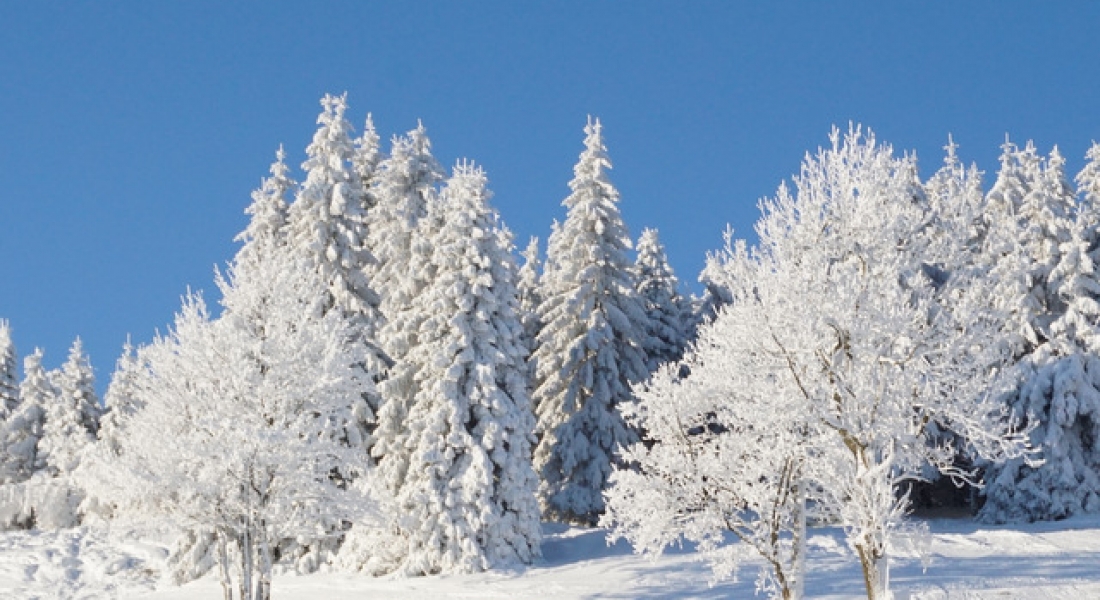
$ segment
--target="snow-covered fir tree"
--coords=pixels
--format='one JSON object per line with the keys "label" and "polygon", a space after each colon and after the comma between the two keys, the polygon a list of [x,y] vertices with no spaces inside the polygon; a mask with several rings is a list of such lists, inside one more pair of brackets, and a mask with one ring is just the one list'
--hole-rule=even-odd
{"label": "snow-covered fir tree", "polygon": [[540,500],[545,517],[571,522],[594,523],[604,508],[603,491],[618,449],[637,440],[637,433],[625,424],[617,407],[632,400],[631,384],[644,380],[648,374],[641,342],[647,318],[631,275],[631,264],[626,255],[632,243],[618,208],[619,194],[606,175],[611,165],[604,145],[600,121],[588,121],[584,148],[570,183],[571,193],[562,203],[568,210],[565,222],[550,236],[539,317],[543,323],[535,356],[537,367],[534,394],[539,442],[534,455],[535,466],[541,477]]}
{"label": "snow-covered fir tree", "polygon": [[20,404],[10,418],[4,422],[0,438],[0,459],[3,463],[0,473],[0,482],[7,483],[23,481],[45,467],[45,462],[39,457],[37,447],[42,436],[47,412],[56,401],[59,393],[42,365],[43,351],[36,348],[34,352],[24,358],[24,377],[20,386]]}
{"label": "snow-covered fir tree", "polygon": [[377,200],[372,189],[378,170],[379,165],[384,157],[380,149],[380,137],[377,132],[371,114],[368,113],[362,134],[357,138],[353,140],[354,150],[351,161],[353,170],[359,178],[359,184],[364,192],[364,206],[368,212],[377,204]]}
{"label": "snow-covered fir tree", "polygon": [[252,202],[245,211],[250,217],[248,226],[234,238],[243,244],[235,258],[238,268],[263,260],[269,246],[281,246],[286,244],[288,215],[287,194],[293,190],[297,183],[289,177],[289,168],[285,163],[286,154],[281,144],[276,153],[276,161],[269,167],[270,176],[262,180],[260,188],[252,192]]}
{"label": "snow-covered fir tree", "polygon": [[[368,377],[376,381],[381,379],[387,361],[376,340],[382,318],[378,308],[379,298],[371,284],[368,272],[374,260],[366,245],[367,196],[362,186],[363,175],[355,170],[356,149],[351,137],[352,127],[345,117],[347,97],[326,95],[321,102],[323,110],[318,119],[319,127],[306,151],[308,159],[301,165],[306,175],[290,208],[286,228],[287,243],[298,255],[309,257],[325,285],[325,310],[340,310],[353,323],[349,343],[365,346],[364,360],[360,367]],[[373,390],[356,409],[347,430],[348,442],[365,450],[369,443],[369,434],[380,400]],[[268,212],[275,215],[276,197],[290,185],[278,169],[272,168],[273,176],[259,193],[272,199],[254,198],[254,207],[272,204]],[[264,228],[270,225],[260,222],[254,226]]]}
{"label": "snow-covered fir tree", "polygon": [[13,414],[19,403],[18,387],[17,354],[11,333],[10,323],[4,319],[0,319],[0,428]]}
{"label": "snow-covered fir tree", "polygon": [[518,273],[517,287],[520,301],[520,307],[525,333],[529,348],[533,353],[535,346],[535,341],[541,328],[541,324],[538,318],[538,308],[542,301],[541,282],[542,262],[540,256],[539,241],[537,237],[532,236],[527,246],[521,254],[523,261]]}
{"label": "snow-covered fir tree", "polygon": [[[1067,207],[1074,197],[1064,173],[1064,161],[1055,148],[1029,194],[1031,213],[1021,219],[1031,236],[1020,236],[1040,249],[1029,272],[1037,290],[1028,297],[1034,301],[1039,344],[1020,360],[1020,385],[1007,399],[1010,406],[1033,421],[1032,441],[1043,461],[1039,466],[1018,459],[991,465],[982,519],[992,521],[1059,519],[1085,511],[1100,512],[1100,450],[1095,441],[1100,438],[1100,336],[1100,278],[1096,266],[1100,256],[1095,217],[1097,198],[1090,179],[1096,168],[1092,163],[1100,154],[1090,153],[1090,164],[1078,178],[1082,189],[1080,205]],[[1065,240],[1066,212],[1075,208],[1076,215]],[[1048,260],[1058,261],[1049,269]]]}
{"label": "snow-covered fir tree", "polygon": [[[428,203],[436,198],[436,184],[445,177],[442,168],[431,154],[431,145],[425,128],[421,125],[406,135],[394,139],[390,156],[380,163],[372,192],[378,202],[369,214],[369,242],[378,260],[373,275],[374,281],[381,293],[381,309],[386,321],[379,336],[380,344],[392,362],[385,381],[379,387],[382,398],[372,455],[378,459],[392,452],[404,456],[404,421],[415,398],[417,387],[412,375],[418,366],[405,359],[415,344],[422,315],[414,310],[412,302],[430,279],[430,265],[423,262],[429,260],[430,246],[427,241],[431,234],[421,230],[419,223],[426,214]],[[403,469],[391,469],[384,483],[395,493],[403,478]]]}
{"label": "snow-covered fir tree", "polygon": [[[530,562],[539,555],[540,533],[537,480],[531,464],[534,418],[528,396],[524,345],[510,241],[490,203],[484,171],[464,163],[458,166],[438,200],[431,202],[419,228],[424,243],[432,246],[427,263],[417,267],[431,273],[427,286],[412,300],[411,310],[421,315],[416,344],[403,360],[416,367],[412,375],[418,392],[402,423],[406,431],[400,456],[396,450],[385,456],[379,468],[383,471],[402,470],[390,523],[397,534],[386,552],[396,562],[388,565],[376,555],[362,562],[371,571],[396,570],[407,575],[471,572]],[[352,542],[348,554],[358,550]]]}
{"label": "snow-covered fir tree", "polygon": [[688,343],[693,316],[690,302],[680,294],[678,280],[668,262],[664,247],[661,243],[656,229],[648,228],[643,230],[636,247],[637,257],[634,266],[634,275],[638,293],[644,304],[647,317],[643,347],[649,372],[655,371],[659,365],[680,359]]}
{"label": "snow-covered fir tree", "polygon": [[52,374],[52,381],[57,393],[55,401],[47,406],[43,434],[38,444],[38,463],[43,464],[51,476],[67,475],[73,472],[79,464],[83,453],[95,442],[102,411],[95,389],[94,377],[88,357],[84,354],[82,342],[79,337],[73,343],[66,361],[59,371]]}

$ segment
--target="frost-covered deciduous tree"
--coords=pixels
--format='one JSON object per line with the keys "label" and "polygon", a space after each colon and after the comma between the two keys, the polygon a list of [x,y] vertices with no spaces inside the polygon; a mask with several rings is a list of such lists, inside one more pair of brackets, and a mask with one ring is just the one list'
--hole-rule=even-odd
{"label": "frost-covered deciduous tree", "polygon": [[222,317],[212,321],[200,297],[187,298],[172,330],[138,353],[143,365],[137,370],[133,398],[143,407],[124,421],[117,462],[98,474],[113,487],[115,503],[141,508],[149,518],[168,518],[187,532],[212,532],[217,542],[219,563],[227,599],[231,596],[230,573],[236,573],[240,598],[269,598],[274,544],[286,538],[335,534],[318,525],[355,518],[362,501],[331,476],[336,471],[356,475],[366,467],[364,453],[346,444],[340,431],[356,404],[373,387],[362,371],[363,345],[349,344],[355,325],[343,311],[329,310],[315,291],[327,285],[308,258],[277,247],[263,260],[240,272],[231,264],[226,277],[218,277],[225,309]]}
{"label": "frost-covered deciduous tree", "polygon": [[17,361],[17,352],[11,334],[11,328],[9,322],[4,319],[0,319],[0,430],[19,405]]}
{"label": "frost-covered deciduous tree", "polygon": [[96,439],[102,410],[94,386],[94,377],[90,363],[84,352],[81,340],[77,338],[72,345],[67,360],[52,379],[57,392],[56,400],[47,406],[43,434],[38,444],[39,463],[43,463],[50,476],[70,475],[80,464],[81,456]]}
{"label": "frost-covered deciduous tree", "polygon": [[637,257],[634,266],[634,276],[638,293],[644,305],[647,317],[643,346],[649,371],[653,372],[663,363],[679,360],[687,346],[693,317],[690,304],[680,293],[678,280],[668,262],[664,247],[661,243],[656,229],[647,228],[643,230],[636,247]]}
{"label": "frost-covered deciduous tree", "polygon": [[[1019,459],[989,466],[990,482],[980,517],[988,521],[1059,519],[1085,511],[1100,512],[1100,449],[1095,442],[1100,438],[1100,336],[1100,277],[1096,269],[1100,243],[1096,229],[1097,201],[1095,184],[1091,179],[1100,150],[1090,150],[1089,164],[1078,178],[1082,192],[1079,205],[1071,206],[1073,195],[1064,173],[1064,161],[1055,149],[1034,181],[1028,197],[1032,206],[1029,216],[1020,216],[1021,240],[1032,242],[1028,273],[1034,286],[1030,298],[1037,345],[1021,359],[1019,388],[1007,397],[1009,405],[1036,425],[1030,436],[1043,462],[1038,466]],[[1068,210],[1076,211],[1072,225],[1066,224]]]}
{"label": "frost-covered deciduous tree", "polygon": [[[733,302],[710,324],[689,360],[691,383],[656,380],[657,392],[641,392],[639,406],[632,412],[653,439],[652,449],[636,443],[629,456],[641,462],[641,476],[624,475],[612,495],[644,497],[646,485],[665,486],[661,473],[711,478],[705,469],[717,469],[716,487],[701,486],[700,493],[715,493],[784,480],[774,468],[792,458],[805,460],[801,478],[792,476],[791,485],[775,485],[774,507],[803,490],[813,497],[815,510],[840,523],[861,563],[869,598],[888,598],[888,547],[906,512],[908,497],[898,494],[901,482],[920,477],[926,463],[963,479],[974,475],[956,468],[955,449],[928,435],[934,421],[963,436],[973,454],[1008,457],[1022,453],[1026,439],[1014,430],[990,387],[1008,358],[996,342],[1001,333],[999,315],[988,310],[981,272],[959,271],[937,286],[924,273],[919,231],[928,218],[911,158],[895,159],[890,149],[853,127],[844,138],[834,129],[831,146],[806,159],[792,191],[783,185],[775,198],[764,201],[757,247],[726,249]],[[735,447],[744,442],[750,454],[770,444],[753,445],[760,436],[791,435],[763,460],[773,467],[771,477],[751,473],[735,483],[728,478],[742,471],[712,457],[723,455],[699,450],[697,467],[683,457],[695,439],[702,443],[708,432]],[[666,521],[666,541],[676,535],[716,536],[721,523],[704,510],[699,521],[692,512]],[[625,537],[660,540],[643,515],[620,516],[618,508],[613,513]],[[758,430],[752,423],[753,403],[775,404],[773,415],[783,421]],[[776,530],[766,515],[747,512],[754,535]],[[670,427],[648,417],[679,412],[685,416]],[[684,408],[662,407],[662,403],[682,404]],[[770,546],[760,552],[770,561]]]}
{"label": "frost-covered deciduous tree", "polygon": [[[395,534],[362,547],[376,555],[359,562],[370,571],[396,570],[406,575],[471,572],[530,562],[539,555],[540,529],[536,477],[531,465],[534,419],[528,396],[524,345],[515,280],[517,271],[510,254],[511,240],[490,205],[485,175],[480,169],[464,163],[457,167],[438,200],[430,202],[420,228],[424,243],[432,245],[428,263],[418,267],[431,273],[426,287],[413,299],[410,310],[420,315],[416,342],[403,361],[416,367],[411,374],[418,391],[401,424],[406,432],[402,447],[385,455],[378,469],[384,473],[398,469],[403,475],[385,478],[397,482],[393,512],[388,519]],[[385,543],[390,564],[378,555],[379,545]]]}
{"label": "frost-covered deciduous tree", "polygon": [[551,519],[592,524],[605,509],[602,494],[618,449],[637,440],[637,433],[624,422],[617,407],[634,399],[629,386],[648,377],[642,345],[647,315],[635,287],[626,253],[632,244],[618,208],[619,194],[606,175],[611,165],[604,144],[600,122],[590,120],[585,129],[585,147],[575,168],[570,194],[562,203],[568,210],[565,222],[549,237],[547,266],[543,280],[544,298],[538,313],[543,325],[534,356],[537,366],[534,394],[539,442],[534,454],[535,468],[541,474],[540,501],[545,515]]}

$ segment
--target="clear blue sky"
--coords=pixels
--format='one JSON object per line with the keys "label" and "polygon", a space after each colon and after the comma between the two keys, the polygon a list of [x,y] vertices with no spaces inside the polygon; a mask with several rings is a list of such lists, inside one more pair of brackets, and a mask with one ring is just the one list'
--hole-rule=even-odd
{"label": "clear blue sky", "polygon": [[103,388],[127,334],[144,343],[169,322],[188,286],[213,292],[212,267],[230,259],[236,248],[231,238],[246,225],[243,211],[281,142],[300,165],[325,92],[348,92],[352,120],[358,127],[369,110],[385,140],[423,120],[445,167],[466,156],[486,167],[499,209],[522,247],[531,234],[544,239],[562,207],[589,113],[602,118],[626,221],[635,237],[646,225],[659,228],[680,278],[693,286],[707,251],[719,247],[725,223],[750,236],[759,200],[798,169],[803,153],[825,143],[832,123],[863,122],[900,150],[916,150],[926,177],[939,165],[947,135],[953,133],[965,161],[976,161],[991,180],[1006,132],[1019,142],[1033,138],[1044,153],[1057,142],[1076,171],[1091,140],[1100,138],[1100,2],[609,2],[556,0],[543,2],[479,1],[403,2],[4,2],[0,6],[0,316],[10,320],[21,356],[41,345],[49,367],[60,364],[74,335],[83,336]]}

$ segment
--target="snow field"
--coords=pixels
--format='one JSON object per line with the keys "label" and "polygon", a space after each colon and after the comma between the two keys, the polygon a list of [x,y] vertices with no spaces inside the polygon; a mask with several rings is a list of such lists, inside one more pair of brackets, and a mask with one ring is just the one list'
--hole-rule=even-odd
{"label": "snow field", "polygon": [[[753,598],[756,561],[748,557],[738,579],[709,586],[710,572],[689,547],[671,549],[655,560],[635,555],[624,541],[608,547],[603,529],[584,529],[544,523],[543,559],[527,569],[488,572],[473,575],[408,578],[382,577],[326,572],[305,576],[286,574],[275,576],[272,597],[281,600],[385,598],[399,600],[426,599],[578,599]],[[966,519],[930,519],[927,568],[912,550],[899,549],[891,565],[891,585],[898,600],[994,599],[1049,600],[1100,598],[1100,517],[1089,516],[1053,523],[988,527]],[[212,576],[179,587],[160,581],[171,537],[165,533],[83,527],[53,532],[16,532],[0,535],[0,597],[14,600],[108,598],[145,598],[152,600],[220,598],[221,586]],[[864,597],[858,561],[845,545],[840,529],[813,528],[809,542],[807,598],[834,600]]]}

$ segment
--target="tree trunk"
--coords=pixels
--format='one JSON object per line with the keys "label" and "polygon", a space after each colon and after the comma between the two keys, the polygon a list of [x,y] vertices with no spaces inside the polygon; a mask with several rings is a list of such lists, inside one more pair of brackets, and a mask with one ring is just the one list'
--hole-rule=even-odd
{"label": "tree trunk", "polygon": [[862,567],[868,600],[890,600],[891,596],[889,591],[888,570],[888,559],[885,553],[881,556],[875,556],[873,550],[861,544],[857,549]]}
{"label": "tree trunk", "polygon": [[232,600],[232,590],[229,571],[228,543],[224,532],[215,532],[219,551],[220,565],[219,574],[222,587],[224,600]]}
{"label": "tree trunk", "polygon": [[265,521],[261,520],[259,530],[259,581],[256,591],[256,600],[270,600],[272,561],[270,545]]}
{"label": "tree trunk", "polygon": [[241,555],[240,559],[241,563],[240,594],[241,600],[247,600],[252,598],[252,544],[251,533],[248,522],[242,518],[242,530],[240,536],[239,544]]}
{"label": "tree trunk", "polygon": [[804,597],[805,585],[805,560],[807,540],[806,509],[806,502],[804,485],[800,475],[795,484],[795,504],[798,508],[792,542],[792,566],[791,599],[800,600]]}

